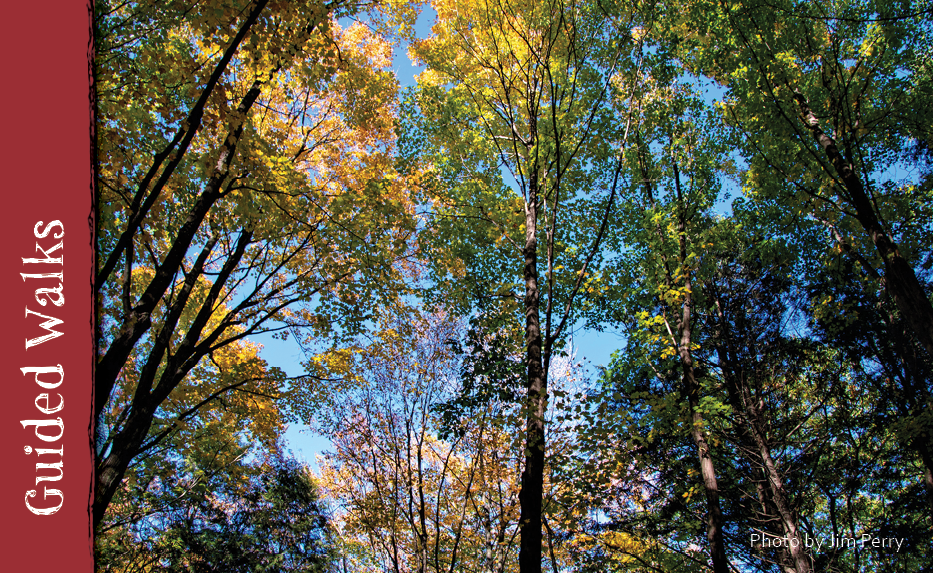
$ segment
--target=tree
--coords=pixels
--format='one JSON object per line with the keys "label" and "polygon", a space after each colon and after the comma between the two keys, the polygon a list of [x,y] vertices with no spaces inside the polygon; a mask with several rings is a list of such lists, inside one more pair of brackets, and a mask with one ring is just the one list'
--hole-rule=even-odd
{"label": "tree", "polygon": [[[840,374],[837,370],[821,371],[813,365],[828,353],[818,346],[810,349],[807,341],[787,335],[785,324],[794,317],[786,301],[790,282],[787,275],[792,259],[782,245],[750,243],[741,231],[731,241],[721,236],[716,266],[704,289],[709,302],[710,352],[716,352],[709,361],[717,366],[734,419],[736,445],[745,461],[745,479],[756,489],[745,494],[750,498],[756,493],[761,509],[752,506],[751,520],[759,525],[757,530],[789,542],[779,548],[777,560],[785,571],[810,572],[812,560],[798,512],[802,492],[793,490],[793,460],[782,463],[777,453],[800,441],[791,424],[802,427],[817,407],[807,400],[793,401],[791,397],[807,375],[824,382]],[[810,446],[818,448],[826,439],[815,432],[811,437]],[[731,248],[738,252],[734,257],[726,254]]]}
{"label": "tree", "polygon": [[[237,364],[221,366],[217,357],[250,335],[304,328],[319,336],[341,330],[352,333],[364,316],[356,302],[363,293],[390,293],[381,287],[398,276],[397,260],[413,227],[407,221],[404,187],[391,168],[393,100],[397,83],[387,71],[389,44],[361,24],[342,29],[334,21],[364,8],[357,3],[239,1],[204,3],[168,2],[98,3],[97,58],[99,217],[97,292],[101,331],[95,381],[95,409],[100,423],[93,523],[99,524],[131,461],[171,433],[152,423],[167,416],[165,405],[179,393],[198,396],[174,421],[178,425],[208,403],[232,391],[258,392],[266,374],[248,374]],[[191,374],[211,362],[225,385],[209,388]]]}
{"label": "tree", "polygon": [[[907,325],[910,336],[898,337],[900,361],[909,361],[920,346],[928,359],[933,359],[933,306],[930,301],[931,188],[930,120],[921,110],[929,108],[930,78],[927,63],[930,50],[929,3],[841,2],[828,3],[792,2],[764,7],[751,2],[731,7],[714,3],[702,3],[701,35],[685,43],[692,49],[685,58],[695,70],[711,75],[729,89],[725,110],[733,124],[745,131],[744,153],[749,159],[748,188],[765,197],[778,198],[785,206],[787,218],[804,215],[824,224],[828,239],[841,249],[886,293],[891,320]],[[933,500],[933,476],[929,452],[925,452],[924,482]],[[915,416],[929,416],[911,408]],[[916,388],[927,395],[930,388]]]}
{"label": "tree", "polygon": [[[851,305],[842,282],[833,287],[808,285],[808,271],[821,254],[822,225],[812,221],[782,235],[773,213],[782,206],[737,200],[730,216],[705,222],[699,217],[685,235],[705,245],[693,261],[693,357],[703,393],[699,402],[719,488],[723,530],[731,561],[758,571],[855,571],[871,568],[921,570],[929,557],[919,549],[900,554],[868,549],[860,551],[814,546],[816,540],[893,530],[908,546],[922,548],[929,533],[916,475],[917,455],[901,447],[903,427],[918,431],[921,425],[894,422],[901,390],[859,357],[866,349],[850,349],[809,329],[808,288]],[[635,247],[618,264],[616,282],[628,291],[616,311],[628,325],[626,343],[606,372],[578,452],[561,474],[575,481],[579,497],[595,489],[594,504],[607,516],[592,525],[595,534],[624,536],[628,543],[601,543],[588,557],[611,555],[629,557],[617,570],[690,570],[703,519],[701,469],[689,461],[690,404],[682,388],[676,349],[660,313],[671,311],[655,289],[660,246],[642,251]],[[846,335],[861,338],[862,319],[834,310],[820,320],[846,321]],[[632,226],[650,237],[650,226],[631,216]],[[760,534],[781,544],[754,542],[748,534]],[[617,452],[607,451],[606,442],[621,438]],[[822,263],[818,275],[830,280]],[[608,494],[595,484],[610,484]],[[798,538],[798,551],[787,541]],[[657,311],[648,305],[656,298]]]}
{"label": "tree", "polygon": [[[617,251],[630,248],[628,259],[637,271],[632,283],[618,285],[635,304],[613,309],[613,314],[621,318],[625,308],[639,318],[640,327],[651,332],[649,345],[656,354],[647,359],[652,362],[676,359],[678,367],[657,365],[657,371],[680,370],[680,395],[686,401],[685,425],[696,448],[699,473],[706,501],[707,540],[714,571],[725,573],[729,568],[723,533],[725,527],[716,467],[706,417],[715,406],[704,392],[703,373],[695,358],[701,336],[697,314],[704,305],[704,267],[709,264],[704,254],[714,240],[715,219],[710,212],[719,196],[721,175],[730,169],[724,157],[725,136],[686,83],[666,75],[662,64],[653,69],[640,99],[645,112],[635,129],[637,146],[629,156],[637,176],[632,179],[630,193],[620,214],[621,224],[609,243]],[[664,62],[663,52],[657,59],[659,64]]]}
{"label": "tree", "polygon": [[[865,337],[863,329],[878,318],[871,305],[853,301],[859,283],[876,296],[874,281],[851,281],[851,276],[838,276],[837,264],[850,262],[848,254],[822,252],[823,225],[815,221],[804,222],[786,237],[774,232],[774,212],[783,209],[779,203],[738,202],[734,217],[742,223],[735,235],[742,247],[717,254],[719,262],[707,290],[714,307],[710,313],[710,362],[717,366],[734,413],[735,441],[741,457],[747,498],[760,500],[750,517],[778,539],[800,539],[796,553],[792,545],[778,549],[768,558],[764,547],[758,556],[780,563],[783,569],[856,571],[869,567],[906,570],[922,569],[927,558],[920,550],[895,557],[884,551],[853,552],[808,548],[805,541],[835,536],[839,531],[898,531],[903,542],[921,548],[929,534],[925,523],[922,488],[916,479],[917,453],[903,448],[923,426],[907,419],[895,404],[919,400],[923,394],[898,389],[893,380],[878,380],[877,365],[863,356],[872,343],[857,351],[839,339]],[[840,327],[834,336],[820,331],[830,324]],[[844,305],[827,310],[828,297]],[[908,424],[914,430],[901,434]]]}
{"label": "tree", "polygon": [[354,570],[445,572],[464,570],[496,572],[512,570],[514,539],[517,532],[517,482],[513,467],[516,441],[503,431],[503,422],[496,417],[496,402],[487,402],[473,410],[474,418],[452,421],[457,430],[443,438],[443,422],[437,408],[457,392],[459,358],[451,343],[461,338],[457,321],[448,316],[424,314],[412,309],[380,327],[377,339],[359,349],[352,371],[359,379],[337,397],[334,408],[317,412],[317,425],[331,441],[333,449],[320,458],[323,489],[339,506],[338,514],[342,540],[350,555],[354,546],[363,549],[353,561]]}
{"label": "tree", "polygon": [[[345,555],[343,567],[354,570],[449,572],[465,570],[498,573],[517,570],[519,519],[519,464],[525,439],[511,431],[520,420],[520,404],[512,396],[497,393],[495,376],[503,371],[488,367],[497,341],[474,330],[465,337],[458,320],[444,314],[409,309],[380,328],[378,336],[356,350],[352,371],[355,381],[335,396],[333,405],[322,408],[314,415],[319,429],[331,440],[332,449],[319,457],[322,489],[338,507],[335,517]],[[563,524],[573,523],[571,512],[561,505],[561,485],[545,474],[543,510],[549,556],[555,567],[568,563]],[[569,396],[578,380],[576,369],[567,359],[561,359],[552,371],[552,388],[559,397]],[[572,434],[553,409],[547,414],[551,435],[550,457],[567,454]],[[506,358],[520,373],[522,351]]]}
{"label": "tree", "polygon": [[[562,2],[478,3],[437,3],[438,20],[433,37],[417,45],[415,52],[429,68],[421,77],[407,135],[418,150],[416,163],[422,166],[423,184],[435,214],[428,231],[438,264],[434,270],[440,293],[459,293],[460,309],[472,307],[474,293],[492,311],[486,314],[493,330],[519,317],[523,322],[525,365],[525,457],[521,489],[521,571],[540,572],[542,551],[542,501],[546,454],[545,413],[548,408],[548,370],[574,322],[577,296],[588,288],[599,261],[600,245],[613,204],[621,163],[615,158],[629,131],[625,118],[635,61],[628,58],[636,42],[628,34],[631,15],[600,12],[600,5]],[[622,121],[613,121],[612,106],[621,108]],[[451,284],[466,276],[470,278],[466,289]]]}
{"label": "tree", "polygon": [[[780,194],[791,211],[803,211],[832,228],[834,236],[871,263],[920,345],[933,356],[933,308],[929,300],[929,287],[916,268],[928,244],[931,171],[928,145],[931,125],[923,110],[929,105],[929,73],[922,63],[929,53],[928,2],[901,5],[842,1],[829,3],[795,2],[767,6],[748,3],[731,7],[713,3],[697,7],[706,14],[700,29],[719,47],[693,51],[689,61],[727,86],[732,99],[727,109],[733,121],[747,133],[747,152],[751,160],[749,178],[757,183],[762,193]],[[907,177],[893,176],[891,164],[906,169]]]}
{"label": "tree", "polygon": [[[401,101],[391,71],[391,27],[410,24],[411,5],[233,0],[110,3],[99,2],[100,266],[96,284],[101,321],[95,404],[99,421],[96,523],[101,561],[109,569],[284,570],[325,567],[339,550],[342,570],[540,572],[547,562],[551,571],[854,571],[929,569],[933,468],[931,284],[933,209],[929,105],[931,92],[929,2],[693,2],[685,4],[544,1],[437,2],[434,33],[411,48],[427,69]],[[321,463],[321,492],[334,501],[334,528],[328,527],[307,472],[278,453],[284,423],[296,417],[316,425],[334,444]],[[626,335],[610,366],[583,389],[570,341],[582,321],[598,331],[610,323]],[[262,360],[250,337],[262,333],[296,337],[306,352],[305,375],[291,379]],[[907,544],[900,552],[808,547],[806,541],[893,535]],[[743,196],[728,206],[722,182],[740,181]],[[703,87],[724,88],[725,103],[711,103]]]}
{"label": "tree", "polygon": [[[229,451],[204,452],[185,459],[177,474],[163,476],[149,496],[159,501],[159,509],[136,522],[107,522],[97,541],[97,566],[102,571],[171,571],[182,570],[200,572],[222,571],[241,572],[329,572],[334,559],[330,524],[309,470],[278,452],[270,452],[257,462],[245,463],[243,448]],[[122,500],[129,504],[139,503],[139,497]]]}

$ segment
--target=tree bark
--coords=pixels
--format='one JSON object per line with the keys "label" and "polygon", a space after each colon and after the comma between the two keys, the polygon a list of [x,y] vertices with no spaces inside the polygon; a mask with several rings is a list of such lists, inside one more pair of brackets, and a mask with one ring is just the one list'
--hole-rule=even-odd
{"label": "tree bark", "polygon": [[521,478],[520,502],[520,536],[519,567],[521,573],[541,573],[542,541],[542,510],[545,439],[544,417],[547,399],[546,388],[547,381],[542,359],[542,337],[540,329],[539,298],[537,263],[537,238],[536,234],[538,191],[538,178],[537,169],[533,168],[530,173],[528,197],[526,204],[526,220],[523,273],[526,291],[524,301],[526,316],[526,355],[527,377],[525,463]]}
{"label": "tree bark", "polygon": [[[683,315],[681,324],[680,357],[683,370],[683,382],[688,398],[691,422],[691,437],[696,445],[707,504],[707,538],[715,573],[728,573],[729,569],[724,544],[722,531],[723,519],[717,478],[709,447],[703,427],[704,422],[702,414],[699,410],[699,385],[695,375],[694,363],[690,349],[691,339],[690,313],[691,297],[688,293],[684,306]],[[687,289],[691,287],[690,280],[687,279]]]}

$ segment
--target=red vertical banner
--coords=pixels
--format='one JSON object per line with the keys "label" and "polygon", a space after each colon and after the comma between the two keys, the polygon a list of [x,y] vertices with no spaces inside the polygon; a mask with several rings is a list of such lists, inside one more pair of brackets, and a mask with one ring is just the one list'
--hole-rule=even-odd
{"label": "red vertical banner", "polygon": [[1,37],[3,130],[2,149],[4,244],[1,250],[3,279],[2,378],[5,392],[0,403],[4,471],[0,472],[0,508],[4,571],[86,573],[94,570],[89,511],[92,495],[93,253],[93,195],[91,161],[90,45],[91,31],[90,6],[78,0],[50,2],[10,2],[5,5]]}

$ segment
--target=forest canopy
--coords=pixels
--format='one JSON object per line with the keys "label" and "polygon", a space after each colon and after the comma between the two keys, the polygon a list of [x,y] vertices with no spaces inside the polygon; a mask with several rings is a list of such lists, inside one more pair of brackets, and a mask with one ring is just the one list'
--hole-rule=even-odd
{"label": "forest canopy", "polygon": [[[933,568],[933,52],[933,5],[927,0],[709,0],[617,2],[613,0],[331,0],[100,0],[95,3],[98,354],[96,368],[95,560],[100,571],[644,572],[917,571]],[[283,436],[289,424],[306,424],[330,443],[313,465],[295,458]],[[267,346],[292,341],[303,351],[299,376],[263,358],[260,337]],[[573,335],[609,333],[601,342],[617,346],[606,364],[592,364]],[[411,60],[422,70],[404,90],[397,71]]]}

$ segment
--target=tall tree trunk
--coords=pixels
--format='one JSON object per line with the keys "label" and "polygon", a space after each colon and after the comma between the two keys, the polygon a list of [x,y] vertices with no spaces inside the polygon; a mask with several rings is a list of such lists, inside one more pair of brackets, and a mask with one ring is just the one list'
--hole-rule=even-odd
{"label": "tall tree trunk", "polygon": [[[903,336],[909,339],[911,332],[904,330],[895,316],[886,310],[884,305],[879,302],[876,306],[888,329],[896,330],[897,336],[885,336],[891,343],[891,351],[904,366],[905,372],[902,382],[906,395],[915,397],[924,412],[933,412],[933,404],[926,385],[926,377],[922,374],[917,374],[916,362],[923,359],[914,349],[913,345],[902,343],[900,332],[904,332]],[[927,493],[928,503],[933,510],[933,458],[930,447],[933,442],[928,438],[921,437],[912,441],[911,445],[919,455],[924,466],[923,483]],[[828,225],[840,247],[855,260],[859,262],[868,275],[882,284],[886,283],[874,267],[859,254],[834,226]],[[901,416],[914,416],[910,411],[911,406],[902,400],[898,406]],[[891,357],[879,353],[878,357],[882,362],[893,361]],[[885,294],[890,298],[893,294],[887,288]],[[899,394],[895,389],[895,395]]]}
{"label": "tall tree trunk", "polygon": [[688,266],[687,239],[687,220],[685,200],[681,189],[679,170],[675,161],[673,164],[675,188],[677,193],[679,214],[678,229],[680,265],[686,278],[684,287],[685,295],[679,325],[679,345],[678,352],[683,372],[683,385],[688,398],[691,422],[691,436],[696,445],[707,504],[707,537],[715,573],[728,573],[729,567],[725,551],[722,529],[723,521],[718,485],[715,469],[703,428],[704,422],[702,414],[699,410],[699,384],[696,377],[691,348],[692,340],[692,283],[691,272]]}
{"label": "tall tree trunk", "polygon": [[770,501],[777,510],[786,542],[784,546],[793,564],[795,573],[809,573],[811,569],[810,559],[805,550],[805,544],[798,531],[798,521],[789,499],[789,495],[785,488],[776,464],[773,459],[761,410],[754,401],[748,388],[736,372],[726,350],[720,345],[717,350],[731,404],[739,415],[736,419],[741,431],[750,439],[754,448],[758,455],[758,462],[766,475]]}
{"label": "tall tree trunk", "polygon": [[[729,573],[728,562],[726,557],[722,530],[723,518],[719,498],[718,481],[703,426],[704,422],[702,414],[699,410],[699,385],[696,379],[692,356],[690,349],[691,338],[690,315],[690,296],[688,295],[684,308],[681,326],[680,357],[683,370],[683,383],[687,394],[691,420],[691,436],[696,445],[707,504],[707,537],[715,573]],[[689,278],[686,287],[690,288]]]}
{"label": "tall tree trunk", "polygon": [[542,337],[540,329],[536,225],[537,221],[538,179],[537,169],[533,168],[530,173],[529,190],[526,206],[526,240],[523,252],[525,262],[523,272],[526,290],[524,301],[526,316],[527,378],[525,463],[521,478],[520,503],[520,536],[519,567],[521,573],[541,573],[542,541],[542,506],[545,445],[544,415],[546,408],[546,373],[543,368],[542,353]]}
{"label": "tall tree trunk", "polygon": [[[767,434],[762,405],[756,402],[746,381],[744,364],[737,359],[732,342],[734,339],[730,329],[723,303],[718,293],[711,289],[709,295],[714,303],[719,324],[715,347],[730,403],[737,414],[735,421],[741,434],[751,449],[757,453],[757,461],[766,476],[770,504],[777,510],[786,542],[782,547],[793,566],[783,566],[784,570],[798,573],[810,573],[811,561],[805,550],[806,546],[798,531],[798,521],[776,464],[773,459]],[[763,508],[766,514],[770,513],[767,508]]]}

